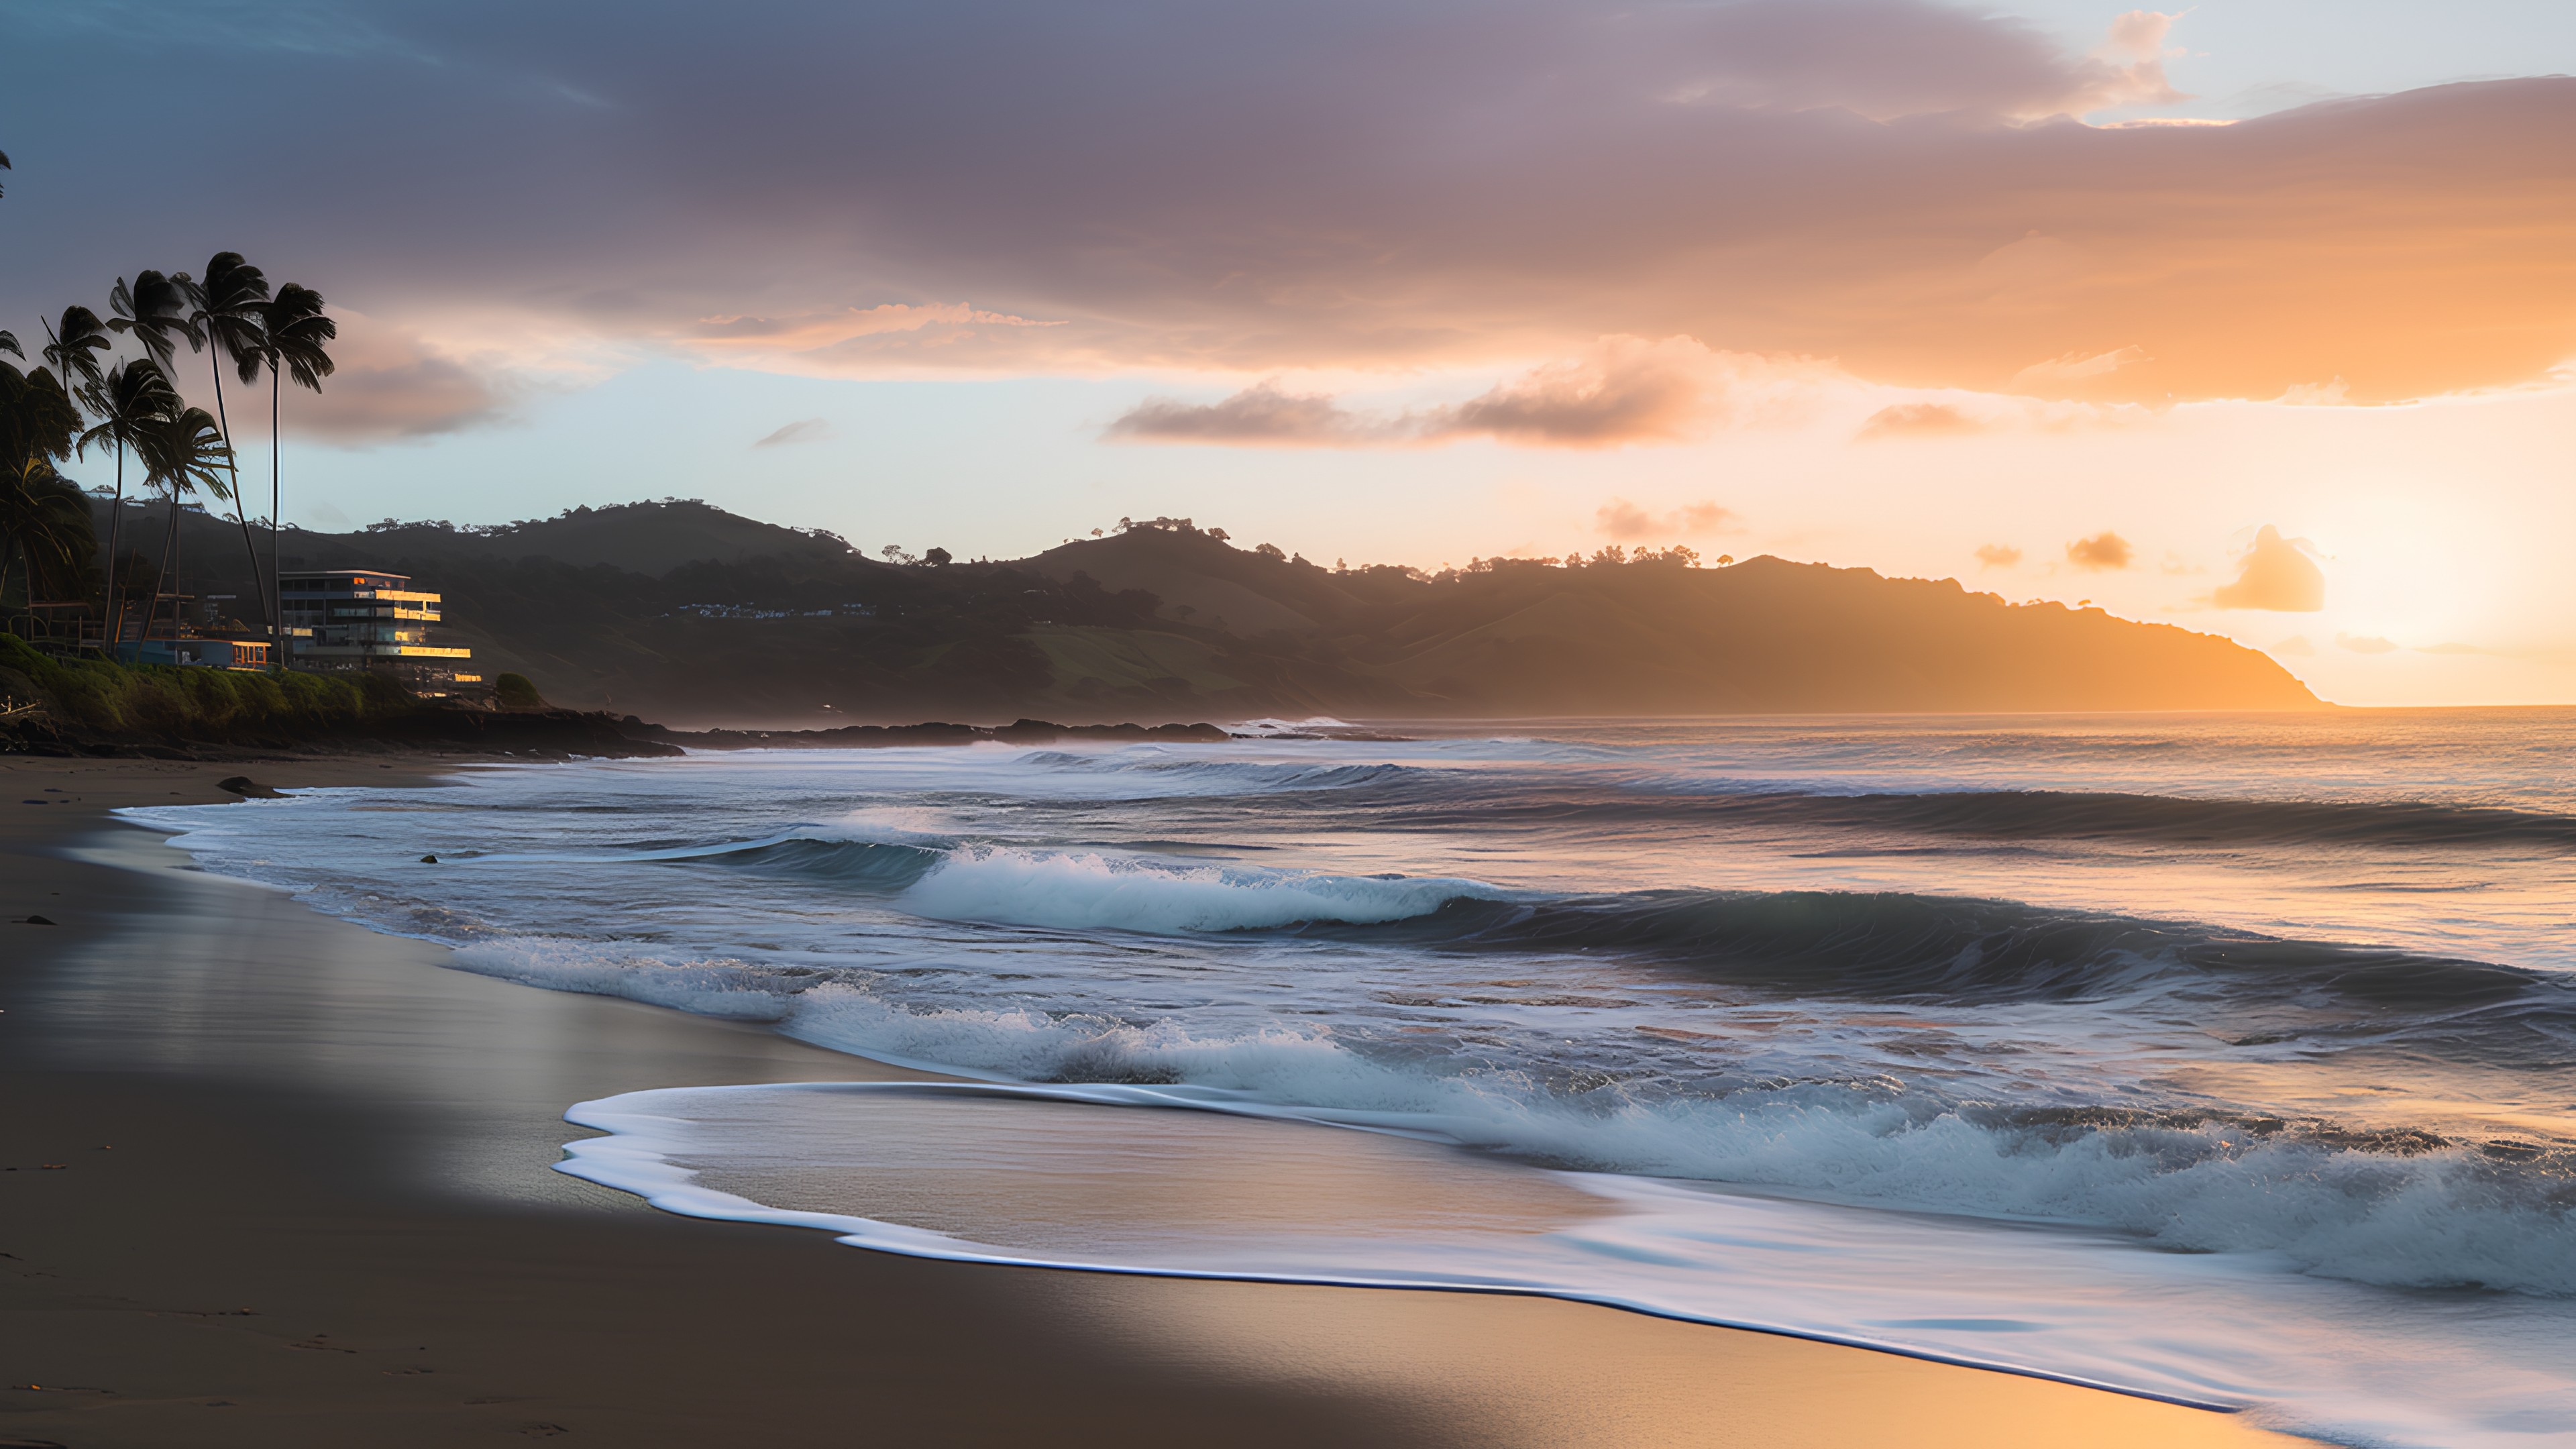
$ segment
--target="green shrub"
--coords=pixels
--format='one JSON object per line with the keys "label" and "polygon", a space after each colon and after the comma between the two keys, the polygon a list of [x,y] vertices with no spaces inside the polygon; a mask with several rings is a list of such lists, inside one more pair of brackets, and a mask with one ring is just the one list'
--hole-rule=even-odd
{"label": "green shrub", "polygon": [[495,701],[504,708],[544,708],[546,703],[534,685],[525,675],[513,672],[498,674],[494,682]]}
{"label": "green shrub", "polygon": [[151,734],[204,738],[247,732],[290,732],[344,725],[405,712],[419,705],[393,680],[377,675],[324,675],[290,672],[249,673],[199,667],[131,666],[95,657],[61,663],[9,635],[0,635],[0,665],[24,674],[49,696],[56,714],[80,729],[110,735]]}

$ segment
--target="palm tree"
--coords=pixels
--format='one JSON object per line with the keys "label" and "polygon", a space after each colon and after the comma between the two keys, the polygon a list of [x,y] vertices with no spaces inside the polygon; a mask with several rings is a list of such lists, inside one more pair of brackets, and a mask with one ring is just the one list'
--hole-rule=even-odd
{"label": "palm tree", "polygon": [[14,469],[33,458],[67,460],[77,443],[82,420],[52,374],[41,366],[31,374],[22,374],[15,368],[0,362],[0,468]]}
{"label": "palm tree", "polygon": [[230,496],[225,477],[232,457],[216,419],[201,408],[187,407],[171,415],[151,421],[136,438],[137,451],[146,468],[147,484],[157,483],[164,489],[168,505],[165,543],[143,632],[146,638],[166,583],[174,599],[174,638],[182,619],[174,597],[179,593],[179,517],[183,494],[195,492],[201,485],[220,500]]}
{"label": "palm tree", "polygon": [[106,326],[88,309],[74,304],[63,311],[59,324],[47,323],[52,340],[42,353],[59,383],[78,396],[82,390],[98,388],[102,380],[101,356],[112,350],[112,342]]}
{"label": "palm tree", "polygon": [[176,279],[152,270],[138,271],[131,285],[120,276],[110,293],[112,316],[105,325],[119,334],[132,333],[150,356],[165,372],[173,360],[177,341],[187,341],[192,351],[203,349],[205,338],[188,314],[190,284],[183,272]]}
{"label": "palm tree", "polygon": [[4,597],[9,580],[21,558],[27,565],[26,594],[30,604],[37,598],[40,584],[50,583],[57,596],[75,595],[97,549],[88,497],[56,471],[51,459],[34,455],[0,470],[0,534],[5,534],[7,549],[0,557],[0,597]]}
{"label": "palm tree", "polygon": [[248,264],[238,252],[220,252],[208,261],[203,279],[192,287],[194,306],[188,322],[204,334],[214,353],[211,359],[216,401],[216,420],[226,446],[232,499],[264,623],[274,616],[266,580],[261,574],[231,452],[222,378],[227,361],[232,365],[245,386],[255,382],[263,359],[262,326],[270,288],[260,268]]}
{"label": "palm tree", "polygon": [[0,596],[20,553],[29,559],[31,600],[36,574],[77,577],[78,567],[96,550],[86,498],[54,470],[54,463],[72,455],[82,419],[50,372],[40,367],[30,376],[0,363],[0,542]]}
{"label": "palm tree", "polygon": [[137,444],[151,424],[180,413],[181,400],[158,365],[147,358],[123,363],[110,370],[96,387],[84,390],[89,411],[102,420],[82,434],[77,445],[84,454],[91,444],[114,443],[117,454],[117,476],[110,517],[109,559],[106,586],[109,608],[107,642],[111,651],[121,645],[122,601],[116,590],[117,542],[121,522],[124,461],[129,447]]}
{"label": "palm tree", "polygon": [[[325,345],[336,339],[336,323],[324,313],[325,299],[316,291],[291,282],[280,285],[274,297],[261,310],[260,356],[270,372],[272,403],[272,507],[270,516],[272,540],[269,599],[281,599],[278,577],[281,520],[279,470],[282,437],[279,431],[279,410],[282,391],[281,371],[302,386],[319,393],[322,379],[336,368]],[[274,657],[282,661],[285,656],[281,611],[273,616]]]}

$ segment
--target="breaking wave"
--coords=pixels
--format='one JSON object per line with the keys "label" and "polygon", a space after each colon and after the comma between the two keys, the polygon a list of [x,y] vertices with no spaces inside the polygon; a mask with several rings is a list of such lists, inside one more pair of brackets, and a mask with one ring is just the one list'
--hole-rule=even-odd
{"label": "breaking wave", "polygon": [[1788,1083],[1715,1094],[1560,1089],[1524,1072],[1443,1070],[1332,1029],[1277,1027],[1227,1034],[1085,1014],[987,1007],[918,1008],[886,999],[867,986],[725,960],[673,962],[558,942],[481,942],[460,952],[460,965],[533,984],[628,997],[704,1013],[777,1022],[790,1034],[840,1051],[1010,1081],[1184,1086],[1320,1122],[1397,1130],[1565,1168],[1770,1186],[1838,1202],[2111,1227],[2168,1250],[2279,1252],[2304,1271],[2390,1287],[2481,1287],[2547,1297],[2576,1296],[2576,1163],[2564,1152],[2447,1140],[2424,1133],[2341,1133],[2328,1124],[2105,1108],[2035,1109],[1825,1083]]}
{"label": "breaking wave", "polygon": [[1156,934],[1258,930],[1306,923],[1375,924],[1428,914],[1453,901],[1495,893],[1482,883],[1452,879],[1339,877],[1180,862],[1097,852],[1035,851],[986,846],[964,849],[948,856],[897,899],[899,907],[931,918],[1068,929],[1111,929]]}
{"label": "breaking wave", "polygon": [[1344,764],[1217,761],[1133,749],[1112,754],[1036,751],[1020,763],[1055,773],[1113,778],[1128,781],[1143,794],[1225,795],[1318,790],[1336,790],[1426,779],[1438,773],[1416,767],[1386,763]]}
{"label": "breaking wave", "polygon": [[[2012,902],[1892,893],[1807,892],[1747,893],[1665,890],[1607,896],[1525,899],[1453,897],[1426,914],[1366,933],[1371,941],[1450,951],[1615,952],[1680,964],[1728,982],[1785,992],[1950,1003],[2100,998],[2183,984],[2284,998],[2310,993],[2397,1011],[2479,1009],[2522,1000],[2549,1006],[2576,1022],[2576,988],[2561,974],[2349,945],[2289,940],[2199,926],[2045,909]],[[1293,929],[1316,935],[1352,935],[1320,923]]]}

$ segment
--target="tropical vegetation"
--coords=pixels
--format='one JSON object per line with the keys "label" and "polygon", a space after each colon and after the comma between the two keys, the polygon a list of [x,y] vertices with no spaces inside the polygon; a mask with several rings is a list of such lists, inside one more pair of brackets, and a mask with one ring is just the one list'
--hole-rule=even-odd
{"label": "tropical vegetation", "polygon": [[0,681],[14,671],[45,698],[65,726],[89,736],[216,740],[250,737],[308,738],[316,733],[405,714],[419,706],[391,679],[375,674],[323,674],[283,671],[263,673],[165,667],[128,667],[101,657],[53,658],[11,635],[0,634]]}
{"label": "tropical vegetation", "polygon": [[[282,392],[289,383],[317,392],[335,368],[329,350],[338,333],[319,292],[291,281],[272,289],[264,271],[237,252],[223,251],[196,273],[147,269],[114,279],[105,318],[79,304],[43,320],[39,365],[26,369],[28,337],[0,328],[0,384],[0,616],[23,620],[40,604],[89,605],[104,640],[151,637],[163,602],[170,603],[172,634],[179,624],[181,513],[198,494],[231,504],[262,635],[277,640],[278,519],[282,502]],[[264,561],[242,491],[237,448],[230,432],[226,371],[245,389],[268,383],[271,492]],[[157,556],[148,562],[123,538],[130,458],[140,490],[165,505]],[[103,569],[89,498],[62,470],[94,452],[113,462]],[[181,347],[207,356],[213,411],[189,403],[177,360]],[[141,620],[129,620],[129,598],[140,604]]]}

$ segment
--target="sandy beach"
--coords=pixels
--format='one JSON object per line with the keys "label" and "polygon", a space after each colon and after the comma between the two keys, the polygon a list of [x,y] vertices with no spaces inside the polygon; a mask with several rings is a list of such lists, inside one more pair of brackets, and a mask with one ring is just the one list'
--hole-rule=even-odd
{"label": "sandy beach", "polygon": [[559,1436],[620,1445],[835,1444],[903,1437],[929,1442],[1509,1445],[2207,1445],[2289,1442],[2235,1418],[2019,1377],[1546,1300],[1163,1280],[926,1262],[847,1249],[814,1232],[680,1220],[553,1171],[571,1103],[659,1085],[900,1077],[903,1073],[738,1025],[611,999],[548,992],[441,967],[442,949],[320,917],[279,893],[195,872],[154,834],[108,818],[116,806],[229,800],[214,782],[239,773],[282,788],[422,778],[448,764],[367,760],[222,764],[12,760],[0,767],[0,1269],[0,1443],[69,1445],[447,1445]]}

